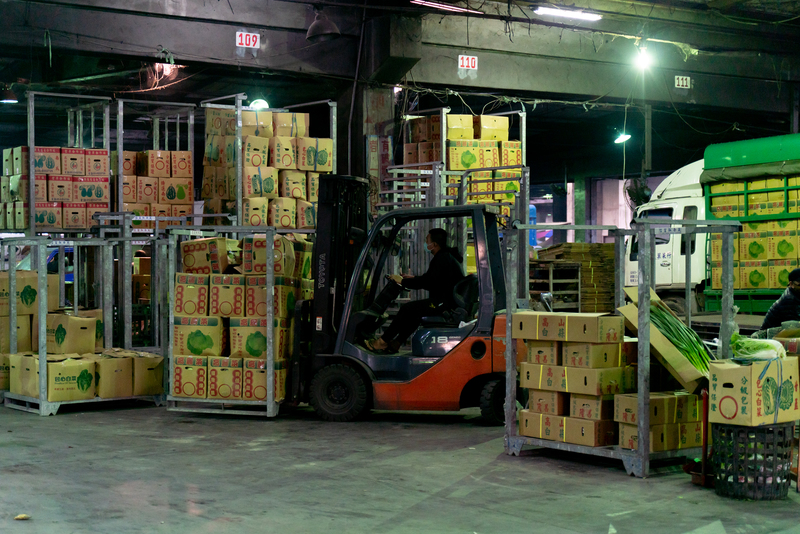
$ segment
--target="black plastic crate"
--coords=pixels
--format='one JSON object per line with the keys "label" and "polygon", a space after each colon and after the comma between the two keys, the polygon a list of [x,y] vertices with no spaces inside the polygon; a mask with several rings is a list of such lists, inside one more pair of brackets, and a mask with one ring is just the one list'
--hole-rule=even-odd
{"label": "black plastic crate", "polygon": [[791,479],[790,475],[794,429],[794,422],[769,426],[749,427],[714,423],[712,428],[713,450],[713,461],[715,472],[715,490],[718,495],[739,499],[764,500],[782,499],[787,497]]}

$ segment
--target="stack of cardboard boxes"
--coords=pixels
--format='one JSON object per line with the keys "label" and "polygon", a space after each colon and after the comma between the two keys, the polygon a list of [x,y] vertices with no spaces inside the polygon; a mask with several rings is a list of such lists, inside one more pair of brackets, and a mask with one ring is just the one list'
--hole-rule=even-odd
{"label": "stack of cardboard boxes", "polygon": [[520,386],[530,389],[528,408],[520,412],[520,435],[590,446],[601,446],[617,444],[617,426],[613,419],[613,395],[635,390],[635,371],[632,365],[636,344],[624,342],[624,325],[622,317],[599,314],[564,313],[545,313],[524,311],[513,314],[512,332],[513,338],[525,340],[528,348],[527,361],[520,364]]}
{"label": "stack of cardboard boxes", "polygon": [[[333,172],[333,139],[307,137],[309,130],[309,115],[301,113],[282,113],[242,111],[242,120],[242,225],[298,229],[312,229],[316,227],[316,210],[320,174]],[[236,142],[235,113],[230,110],[206,108],[206,139],[201,196],[204,200],[204,212],[210,214],[234,214],[236,203]],[[228,218],[219,218],[217,224],[227,224]]]}
{"label": "stack of cardboard boxes", "polygon": [[[139,153],[123,151],[123,164],[122,168],[123,184],[123,210],[139,216],[168,217],[185,217],[193,214],[194,187],[193,183],[192,156],[191,151],[169,151],[151,150]],[[135,228],[151,228],[155,225],[150,221],[133,221]],[[160,227],[171,225],[179,225],[180,221],[169,221],[159,224]],[[112,163],[116,172],[117,155],[112,152]]]}
{"label": "stack of cardboard boxes", "polygon": [[[49,147],[36,147],[34,160],[35,192],[35,214],[37,226],[49,228],[82,229],[100,224],[92,219],[93,213],[110,211],[108,151],[104,149],[92,149]],[[28,225],[29,209],[29,150],[27,146],[3,149],[3,165],[0,185],[0,229],[13,230],[27,229]]]}
{"label": "stack of cardboard boxes", "polygon": [[[681,391],[657,393],[650,393],[650,452],[656,452],[702,446],[703,434],[702,414],[698,396]],[[619,425],[619,447],[627,449],[638,449],[638,396],[634,394],[623,394],[614,396],[614,419]]]}
{"label": "stack of cardboard boxes", "polygon": [[[174,337],[173,351],[176,367],[172,394],[180,397],[257,401],[266,400],[266,357],[267,305],[273,305],[274,364],[277,401],[284,397],[287,366],[294,329],[292,318],[296,300],[313,298],[314,281],[310,279],[312,245],[300,233],[287,236],[277,236],[269,247],[265,237],[252,236],[244,238],[241,244],[242,264],[236,270],[228,263],[227,240],[220,238],[202,239],[184,242],[181,247],[184,273],[176,274]],[[267,269],[274,269],[275,286],[271,304],[265,282]],[[241,274],[225,274],[234,270]]]}

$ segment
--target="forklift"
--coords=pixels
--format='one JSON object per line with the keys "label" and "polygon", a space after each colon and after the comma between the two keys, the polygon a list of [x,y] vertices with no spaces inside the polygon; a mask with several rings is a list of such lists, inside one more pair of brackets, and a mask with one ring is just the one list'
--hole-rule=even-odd
{"label": "forklift", "polygon": [[[373,409],[399,411],[454,411],[479,405],[484,420],[495,425],[504,423],[506,302],[505,279],[495,207],[478,204],[432,208],[399,208],[379,217],[368,231],[369,181],[357,177],[326,175],[320,176],[316,242],[314,247],[312,269],[315,282],[314,300],[297,301],[295,311],[295,333],[287,380],[286,404],[309,403],[323,420],[340,422],[353,421]],[[471,224],[477,273],[467,276],[453,288],[456,307],[438,316],[425,317],[407,347],[396,354],[374,354],[362,343],[373,336],[387,319],[387,309],[405,290],[387,277],[393,258],[397,259],[404,238],[423,228],[453,227],[456,220]]]}

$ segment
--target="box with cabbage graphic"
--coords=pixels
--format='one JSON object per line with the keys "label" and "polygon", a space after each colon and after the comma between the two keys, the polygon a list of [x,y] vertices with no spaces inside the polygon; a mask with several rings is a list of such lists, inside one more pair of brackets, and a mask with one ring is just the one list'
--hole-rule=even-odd
{"label": "box with cabbage graphic", "polygon": [[187,317],[175,316],[173,323],[173,354],[178,355],[211,356],[223,356],[226,347],[225,332],[221,317]]}
{"label": "box with cabbage graphic", "polygon": [[[27,315],[38,314],[38,303],[37,299],[38,291],[38,276],[36,272],[32,271],[25,271],[19,270],[16,275],[17,279],[17,315]],[[5,317],[9,315],[9,278],[8,271],[0,271],[0,315]]]}
{"label": "box with cabbage graphic", "polygon": [[[48,384],[47,401],[52,402],[59,402],[81,400],[89,400],[95,398],[96,388],[95,376],[96,366],[94,359],[80,357],[76,354],[63,354],[60,361],[51,361],[51,355],[48,356],[47,372]],[[52,360],[58,360],[60,356],[53,356]]]}
{"label": "box with cabbage graphic", "polygon": [[[521,171],[507,170],[503,170],[499,171],[493,171],[493,178],[497,179],[500,178],[509,179],[506,181],[497,181],[493,183],[493,188],[495,192],[494,199],[498,201],[510,202],[514,202],[515,193],[519,192],[520,188],[519,182],[521,178]],[[509,164],[503,163],[501,165],[507,165]],[[498,191],[503,191],[499,193]]]}
{"label": "box with cabbage graphic", "polygon": [[46,320],[47,352],[51,354],[61,354],[74,353],[81,354],[94,353],[96,328],[96,319],[91,317],[78,317],[62,314],[48,314]]}
{"label": "box with cabbage graphic", "polygon": [[748,426],[760,426],[795,421],[800,417],[800,404],[798,400],[798,359],[793,357],[770,360],[755,360],[745,365],[729,360],[709,361],[709,422]]}
{"label": "box with cabbage graphic", "polygon": [[740,285],[742,289],[763,289],[768,288],[769,268],[769,261],[739,261],[740,269]]}
{"label": "box with cabbage graphic", "polygon": [[769,260],[769,237],[768,232],[744,232],[740,234],[740,245],[739,260],[751,261],[756,260]]}
{"label": "box with cabbage graphic", "polygon": [[[722,274],[723,270],[721,261],[714,261],[711,263],[712,283],[712,289],[722,289]],[[733,289],[741,289],[740,262],[734,260],[733,265]]]}
{"label": "box with cabbage graphic", "polygon": [[313,250],[313,243],[303,238],[302,234],[294,234],[291,240],[293,245],[295,261],[292,277],[300,279],[311,279],[311,265]]}
{"label": "box with cabbage graphic", "polygon": [[208,357],[188,356],[183,355],[174,357],[172,393],[174,396],[194,398],[206,398],[208,385]]}
{"label": "box with cabbage graphic", "polygon": [[473,168],[477,168],[494,167],[499,166],[499,154],[498,143],[494,141],[466,140],[453,140],[447,142],[447,154],[448,170],[467,170]]}
{"label": "box with cabbage graphic", "polygon": [[223,358],[209,358],[208,365],[208,398],[225,399],[241,399],[242,393],[242,380],[243,376],[242,362],[242,358],[225,357]]}
{"label": "box with cabbage graphic", "polygon": [[[722,234],[718,233],[710,234],[711,250],[711,258],[712,262],[722,262],[722,245],[723,239]],[[739,233],[735,233],[733,237],[733,260],[739,260],[740,240]]]}
{"label": "box with cabbage graphic", "polygon": [[296,139],[296,161],[297,169],[301,170],[325,173],[332,172],[333,152],[333,139],[300,137]]}
{"label": "box with cabbage graphic", "polygon": [[254,198],[258,197],[265,198],[278,198],[278,169],[271,167],[259,167],[247,166],[243,168],[243,179],[242,183],[243,193],[243,198]]}
{"label": "box with cabbage graphic", "polygon": [[294,314],[295,303],[299,295],[299,280],[289,277],[275,276],[274,299],[274,316],[281,318],[292,317]]}
{"label": "box with cabbage graphic", "polygon": [[769,288],[773,288],[775,289],[787,287],[789,281],[788,278],[790,272],[797,268],[798,262],[796,259],[785,259],[781,260],[769,260]]}
{"label": "box with cabbage graphic", "polygon": [[798,256],[799,243],[798,238],[798,232],[794,230],[780,230],[768,232],[768,256],[770,260],[796,259]]}

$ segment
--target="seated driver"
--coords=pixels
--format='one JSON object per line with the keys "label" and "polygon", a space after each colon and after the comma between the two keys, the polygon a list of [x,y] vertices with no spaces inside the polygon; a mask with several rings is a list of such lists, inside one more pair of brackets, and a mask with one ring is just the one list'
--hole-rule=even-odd
{"label": "seated driver", "polygon": [[418,328],[423,317],[439,315],[444,311],[454,308],[453,292],[455,285],[465,277],[462,266],[463,259],[456,249],[447,246],[447,232],[439,228],[433,228],[426,237],[426,247],[433,255],[427,272],[421,276],[405,275],[391,275],[392,279],[406,289],[423,289],[429,291],[429,298],[421,300],[408,302],[400,307],[396,317],[380,338],[373,340],[365,340],[365,346],[373,352],[397,353],[400,347]]}

